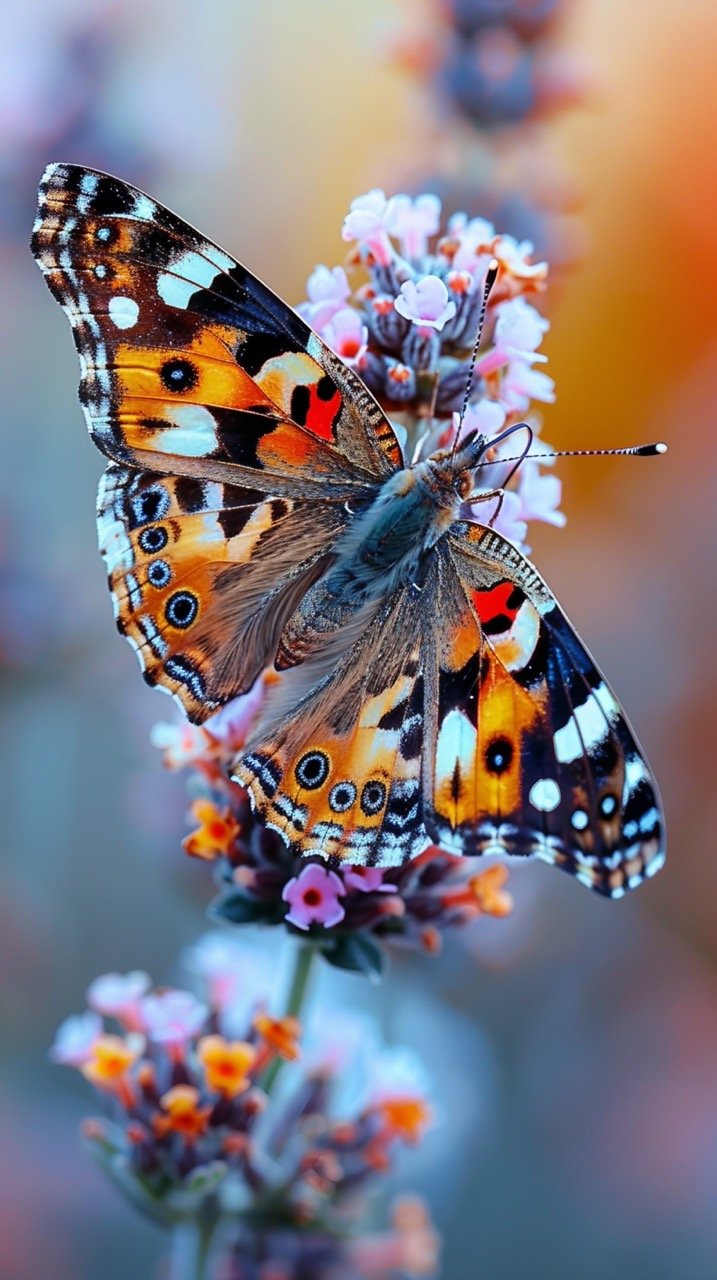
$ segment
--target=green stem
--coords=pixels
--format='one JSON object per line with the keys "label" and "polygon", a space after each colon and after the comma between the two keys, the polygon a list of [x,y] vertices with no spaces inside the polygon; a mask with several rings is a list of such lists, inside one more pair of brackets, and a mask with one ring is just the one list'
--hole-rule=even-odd
{"label": "green stem", "polygon": [[[303,1008],[307,992],[311,972],[317,948],[310,942],[299,942],[297,946],[297,952],[285,1012],[285,1016],[299,1017]],[[281,1057],[277,1056],[267,1069],[263,1081],[263,1087],[267,1095],[271,1092],[284,1061]]]}
{"label": "green stem", "polygon": [[204,1224],[196,1219],[186,1218],[177,1221],[172,1229],[169,1276],[169,1280],[206,1280],[206,1265],[208,1260],[212,1237],[212,1227]]}

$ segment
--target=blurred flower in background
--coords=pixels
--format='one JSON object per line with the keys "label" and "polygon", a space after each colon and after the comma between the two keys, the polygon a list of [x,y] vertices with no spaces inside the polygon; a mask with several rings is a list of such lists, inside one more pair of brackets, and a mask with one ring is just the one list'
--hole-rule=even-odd
{"label": "blurred flower in background", "polygon": [[[280,1275],[326,1280],[336,1276],[434,1276],[438,1265],[438,1242],[425,1206],[415,1198],[395,1202],[391,1227],[378,1234],[366,1227],[367,1201],[391,1165],[397,1147],[419,1143],[433,1116],[424,1073],[413,1053],[381,1045],[375,1023],[344,1013],[338,1037],[331,1011],[314,1005],[305,1060],[298,988],[292,993],[294,1013],[274,1013],[275,983],[255,966],[253,951],[225,934],[208,934],[186,953],[189,967],[202,978],[201,998],[184,989],[151,989],[148,974],[106,974],[90,984],[87,1011],[63,1022],[51,1053],[55,1061],[76,1068],[94,1086],[109,1115],[83,1123],[85,1140],[115,1186],[138,1208],[173,1233],[172,1277],[209,1275],[197,1259],[220,1253],[228,1259],[222,1275],[259,1278]],[[311,949],[303,950],[298,963],[306,970]]]}
{"label": "blurred flower in background", "polygon": [[[584,249],[581,226],[573,215],[580,202],[577,187],[542,126],[560,111],[583,103],[592,90],[591,77],[581,53],[563,44],[562,31],[572,0],[419,0],[405,0],[389,46],[392,56],[420,84],[424,95],[438,108],[437,119],[427,126],[429,160],[423,159],[419,181],[438,191],[449,209],[466,208],[470,214],[489,218],[521,241],[528,239],[558,270],[573,263]],[[450,137],[450,146],[441,146],[441,140]],[[437,168],[430,169],[431,155]]]}

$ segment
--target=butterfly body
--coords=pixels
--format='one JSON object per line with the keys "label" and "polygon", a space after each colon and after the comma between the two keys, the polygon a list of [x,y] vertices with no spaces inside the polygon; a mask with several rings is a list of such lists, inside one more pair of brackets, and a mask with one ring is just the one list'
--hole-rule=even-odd
{"label": "butterfly body", "polygon": [[52,165],[43,178],[33,249],[51,290],[70,317],[82,369],[80,396],[92,437],[111,460],[99,487],[98,528],[119,628],[136,649],[146,682],[174,694],[192,720],[201,721],[252,685],[268,666],[280,671],[259,721],[233,768],[260,819],[304,855],[368,865],[397,865],[435,841],[460,854],[507,853],[551,861],[602,894],[617,898],[659,869],[664,856],[661,812],[655,782],[617,701],[540,575],[516,547],[492,529],[463,518],[486,439],[473,434],[457,448],[407,467],[391,424],[365,385],[294,312],[241,265],[143,193],[114,178],[75,166]]}

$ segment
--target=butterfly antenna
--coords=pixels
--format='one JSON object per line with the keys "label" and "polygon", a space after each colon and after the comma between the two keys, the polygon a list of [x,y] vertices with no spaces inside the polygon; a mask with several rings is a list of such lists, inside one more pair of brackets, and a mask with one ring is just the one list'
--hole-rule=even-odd
{"label": "butterfly antenna", "polygon": [[499,267],[498,261],[494,257],[489,264],[484,287],[476,337],[468,369],[465,391],[451,453],[452,458],[455,454],[469,401],[472,389],[473,377],[484,326],[489,296],[497,278]]}
{"label": "butterfly antenna", "polygon": [[[622,456],[656,456],[665,454],[668,450],[667,444],[663,442],[653,442],[648,444],[618,448],[561,450],[551,451],[535,454],[524,452],[513,457],[499,459],[502,462],[521,462],[525,460],[538,460],[565,457]],[[490,459],[486,459],[477,462],[477,467],[491,465]],[[527,427],[528,423],[515,425]],[[499,439],[503,438],[505,432]]]}

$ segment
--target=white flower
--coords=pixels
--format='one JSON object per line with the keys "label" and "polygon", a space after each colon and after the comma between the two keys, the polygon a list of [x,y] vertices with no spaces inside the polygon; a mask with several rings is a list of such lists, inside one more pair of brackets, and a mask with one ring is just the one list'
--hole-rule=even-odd
{"label": "white flower", "polygon": [[189,992],[175,989],[168,989],[150,994],[140,1002],[140,1010],[143,1028],[150,1039],[160,1043],[182,1045],[198,1033],[207,1019],[209,1012],[208,1008]]}
{"label": "white flower", "polygon": [[91,1011],[87,1011],[82,1014],[70,1016],[62,1022],[56,1033],[54,1042],[50,1050],[52,1060],[63,1065],[79,1067],[90,1059],[94,1043],[103,1032],[103,1021],[97,1014]]}
{"label": "white flower", "polygon": [[449,300],[447,288],[443,280],[434,275],[426,275],[415,282],[410,280],[404,282],[401,286],[400,294],[393,304],[397,312],[420,327],[428,327],[440,331],[456,313],[456,305],[453,300]]}
{"label": "white flower", "polygon": [[136,1024],[140,1000],[150,988],[150,976],[142,971],[132,971],[124,975],[117,973],[110,973],[97,977],[91,984],[87,992],[88,1005],[98,1013]]}

